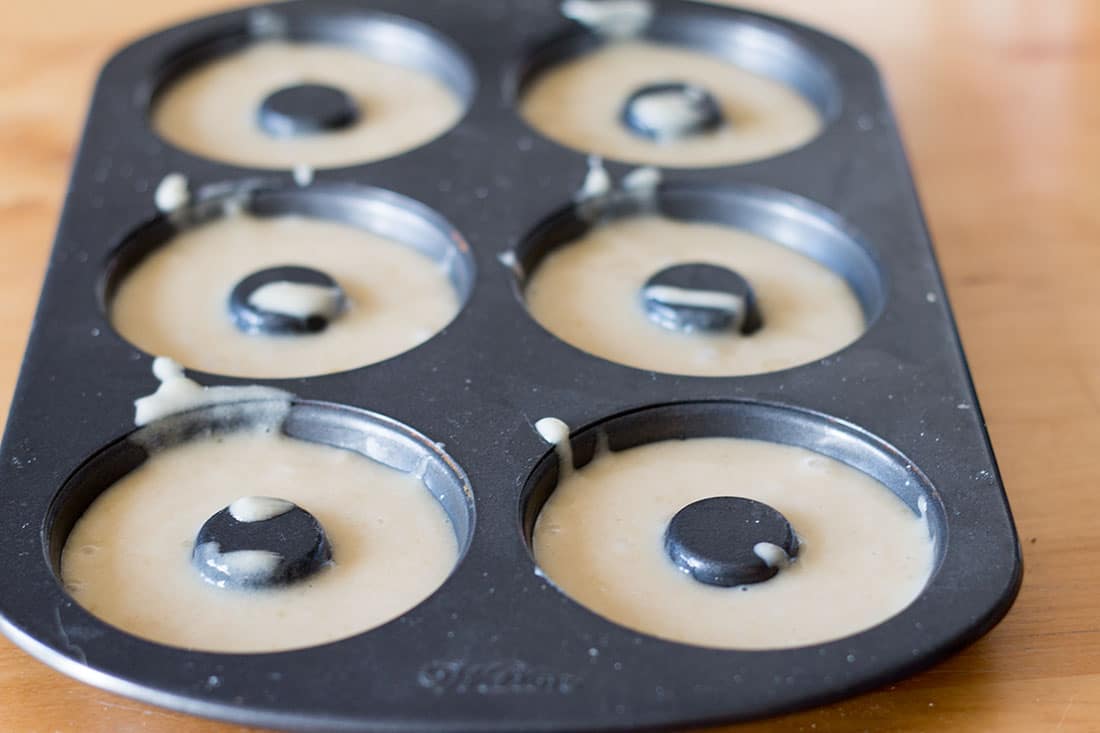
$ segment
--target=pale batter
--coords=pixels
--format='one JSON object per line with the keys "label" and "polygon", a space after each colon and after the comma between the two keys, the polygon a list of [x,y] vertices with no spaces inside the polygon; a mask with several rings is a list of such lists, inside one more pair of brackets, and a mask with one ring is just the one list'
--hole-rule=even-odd
{"label": "pale batter", "polygon": [[[772,371],[805,363],[831,354],[858,338],[865,327],[859,301],[843,279],[825,266],[789,248],[737,229],[706,223],[690,223],[649,215],[620,218],[599,226],[577,240],[550,253],[533,272],[524,294],[531,314],[548,330],[576,347],[609,360],[648,370],[705,376],[740,375]],[[697,262],[720,265],[738,272],[753,286],[764,326],[748,336],[731,331],[683,333],[661,327],[647,317],[640,295],[647,278],[670,265]]]}
{"label": "pale batter", "polygon": [[[779,82],[747,71],[712,55],[658,43],[632,40],[611,42],[594,51],[547,69],[532,80],[521,99],[521,112],[531,125],[552,139],[571,148],[629,162],[671,167],[706,167],[728,165],[771,156],[800,146],[818,135],[823,123],[815,107],[792,89]],[[641,86],[668,81],[693,83],[707,90],[719,104],[727,124],[713,131],[677,140],[656,141],[635,135],[619,122],[624,101]]]}
{"label": "pale batter", "polygon": [[[160,452],[99,496],[76,524],[63,550],[61,572],[66,588],[81,605],[106,622],[137,636],[174,646],[222,652],[260,652],[299,648],[341,639],[378,626],[411,609],[441,585],[457,561],[458,546],[452,526],[439,503],[416,477],[401,473],[351,452],[260,431],[194,441]],[[204,581],[190,560],[197,529],[214,513],[251,494],[276,497],[293,502],[313,514],[325,529],[333,550],[333,563],[308,578],[281,588],[258,590],[219,588]],[[258,509],[237,504],[239,511]]]}
{"label": "pale batter", "polygon": [[[298,377],[347,370],[389,358],[414,347],[442,329],[458,312],[459,300],[443,266],[410,247],[352,226],[318,219],[289,216],[264,219],[239,212],[184,231],[167,244],[151,253],[121,283],[110,306],[111,322],[122,336],[149,353],[167,356],[189,368],[228,375],[259,378]],[[236,283],[262,269],[286,265],[307,266],[329,274],[345,292],[348,305],[321,333],[298,335],[248,334],[238,330],[228,315],[227,300]]]}
{"label": "pale batter", "polygon": [[[932,572],[934,549],[927,523],[874,479],[832,459],[801,448],[734,438],[708,438],[654,443],[621,452],[600,454],[581,471],[568,472],[541,510],[534,530],[533,551],[542,573],[577,602],[612,621],[641,632],[676,641],[717,648],[754,649],[788,648],[824,642],[862,631],[900,612],[919,594]],[[663,537],[669,520],[683,507],[702,498],[721,495],[738,496],[762,501],[782,513],[794,528],[801,542],[796,560],[768,581],[746,586],[723,588],[702,584],[679,569],[664,552]],[[758,555],[770,554],[770,548],[758,548]]]}
{"label": "pale batter", "polygon": [[260,385],[232,385],[204,386],[186,377],[181,366],[167,357],[157,357],[153,364],[153,374],[161,383],[153,394],[135,400],[135,425],[141,427],[168,416],[204,407],[218,408],[219,406],[242,402],[269,402],[283,412],[288,409],[292,395],[285,391]]}
{"label": "pale batter", "polygon": [[[171,143],[202,156],[243,166],[291,169],[297,166],[332,167],[351,165],[393,156],[431,141],[452,127],[464,112],[458,96],[441,81],[424,72],[383,62],[347,46],[264,41],[201,65],[171,84],[157,99],[151,115],[154,129]],[[345,129],[281,139],[265,132],[257,121],[258,110],[267,95],[286,87],[305,83],[323,84],[338,88],[356,100],[362,112],[360,119]]]}

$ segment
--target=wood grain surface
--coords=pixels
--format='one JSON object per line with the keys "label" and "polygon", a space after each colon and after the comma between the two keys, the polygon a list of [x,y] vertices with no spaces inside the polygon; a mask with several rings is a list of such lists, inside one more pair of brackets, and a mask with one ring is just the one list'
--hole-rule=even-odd
{"label": "wood grain surface", "polygon": [[[1024,546],[1025,576],[1022,592],[1009,616],[989,635],[954,658],[901,684],[839,704],[730,730],[747,731],[1100,731],[1100,209],[1100,3],[1083,0],[831,0],[762,0],[751,5],[819,25],[856,43],[878,60],[889,84]],[[0,396],[7,411],[94,76],[107,55],[126,41],[161,26],[230,5],[222,0],[2,0],[0,9]],[[70,681],[0,639],[0,731],[226,731],[238,729],[153,708]]]}

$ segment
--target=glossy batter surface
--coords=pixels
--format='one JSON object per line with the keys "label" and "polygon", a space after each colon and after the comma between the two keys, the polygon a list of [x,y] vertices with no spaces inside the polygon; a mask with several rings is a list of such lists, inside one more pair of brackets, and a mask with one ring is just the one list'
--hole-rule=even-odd
{"label": "glossy batter surface", "polygon": [[[296,377],[347,370],[389,358],[414,347],[444,327],[458,313],[459,301],[443,267],[410,247],[349,225],[303,217],[262,218],[236,213],[185,231],[144,259],[121,283],[111,303],[110,315],[113,326],[125,338],[148,353],[169,357],[189,368],[227,375],[260,378]],[[326,272],[340,284],[349,299],[346,310],[321,333],[277,336],[243,333],[230,320],[227,303],[232,289],[242,279],[261,269],[294,264]]]}
{"label": "glossy batter surface", "polygon": [[[806,143],[818,134],[823,124],[816,109],[794,90],[775,80],[752,73],[712,55],[673,46],[643,41],[612,42],[594,51],[552,67],[533,78],[521,101],[521,112],[528,122],[547,137],[572,148],[627,162],[670,167],[707,167],[728,165],[776,155]],[[633,134],[619,122],[623,105],[632,93],[643,86],[665,82],[689,82],[707,89],[721,107],[727,124],[712,132],[676,141],[658,142]]]}
{"label": "glossy batter surface", "polygon": [[[457,96],[439,80],[423,72],[382,62],[346,46],[265,41],[199,66],[171,84],[158,98],[152,112],[152,125],[159,134],[177,146],[206,157],[238,165],[262,168],[291,168],[296,166],[339,167],[393,156],[433,140],[455,124],[464,110]],[[362,113],[358,121],[346,129],[280,139],[265,132],[258,123],[258,111],[265,97],[282,88],[305,83],[322,84],[338,88],[356,100]]]}
{"label": "glossy batter surface", "polygon": [[[599,455],[581,471],[570,473],[549,498],[536,521],[532,547],[542,573],[569,596],[601,616],[635,630],[674,641],[716,648],[775,649],[819,643],[862,631],[903,610],[921,591],[933,568],[933,547],[927,523],[880,483],[844,464],[801,448],[743,439],[712,438],[653,443],[621,452]],[[768,581],[750,586],[722,588],[701,584],[682,571],[666,555],[662,539],[669,520],[685,505],[703,498],[721,495],[742,496],[766,503],[784,514],[802,541],[796,561]]]}
{"label": "glossy batter surface", "polygon": [[[77,522],[64,547],[61,571],[66,588],[81,605],[108,623],[143,638],[175,646],[221,652],[260,652],[299,648],[337,640],[374,628],[404,613],[431,594],[443,582],[457,561],[458,545],[446,513],[420,481],[351,452],[271,434],[243,433],[217,439],[198,440],[159,453],[103,493]],[[307,579],[283,588],[264,590],[221,589],[204,581],[190,562],[195,534],[208,517],[240,498],[256,494],[290,500],[313,514],[326,530],[333,549],[333,563]]]}
{"label": "glossy batter surface", "polygon": [[[533,272],[525,293],[530,312],[546,329],[582,350],[610,360],[643,369],[704,376],[739,375],[772,371],[806,363],[833,353],[858,338],[865,326],[859,302],[844,280],[823,265],[788,248],[740,230],[712,224],[687,223],[650,215],[620,219],[597,227],[579,239],[550,253]],[[765,326],[747,337],[733,331],[682,333],[659,326],[646,316],[640,293],[648,277],[670,265],[694,262],[722,265],[741,274],[753,286]]]}

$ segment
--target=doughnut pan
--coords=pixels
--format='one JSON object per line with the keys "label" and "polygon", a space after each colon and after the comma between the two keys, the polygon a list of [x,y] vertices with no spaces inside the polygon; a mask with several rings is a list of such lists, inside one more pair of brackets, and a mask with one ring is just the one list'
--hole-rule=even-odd
{"label": "doughnut pan", "polygon": [[[789,81],[821,109],[826,126],[812,143],[774,158],[720,169],[664,170],[657,205],[672,216],[728,221],[804,250],[848,277],[868,314],[869,330],[843,351],[805,366],[741,378],[685,377],[623,367],[580,352],[540,328],[521,305],[522,276],[548,248],[577,233],[570,203],[587,170],[587,155],[555,145],[530,129],[514,110],[517,90],[528,71],[596,42],[587,30],[563,18],[553,0],[363,0],[312,0],[237,11],[191,22],[137,41],[108,62],[96,88],[3,442],[0,480],[0,610],[4,632],[33,656],[86,683],[169,708],[246,724],[310,730],[433,731],[657,729],[752,719],[821,704],[889,683],[935,663],[988,631],[1009,610],[1023,572],[1017,537],[892,114],[873,63],[854,48],[810,28],[729,8],[661,0],[648,35],[730,53],[742,64]],[[411,352],[352,371],[305,379],[241,380],[191,372],[203,384],[267,383],[298,395],[285,432],[352,448],[375,435],[393,465],[409,467],[426,454],[463,548],[457,569],[435,594],[399,619],[350,639],[297,651],[249,655],[188,652],[147,642],[106,625],[72,602],[55,571],[65,534],[95,495],[145,457],[131,435],[133,400],[154,390],[151,360],[113,332],[102,304],[120,272],[179,225],[159,216],[152,197],[158,181],[173,171],[186,175],[199,202],[193,214],[203,218],[228,191],[249,190],[249,207],[271,213],[294,211],[404,229],[431,254],[450,258],[464,307],[449,327]],[[925,590],[905,611],[864,632],[822,645],[774,651],[718,651],[668,642],[626,630],[578,606],[537,574],[527,541],[538,508],[557,478],[556,458],[531,425],[546,415],[571,425],[577,466],[590,460],[600,430],[615,449],[664,438],[729,434],[801,445],[838,458],[877,477],[913,508],[924,507],[935,539],[937,565]],[[297,186],[290,172],[257,171],[197,158],[162,142],[147,125],[148,103],[157,85],[180,67],[242,44],[250,35],[275,32],[295,38],[341,40],[413,55],[469,98],[469,110],[455,129],[419,149],[384,161],[318,172],[311,186]],[[384,28],[418,29],[422,43],[389,46]],[[607,162],[616,181],[633,167]]]}

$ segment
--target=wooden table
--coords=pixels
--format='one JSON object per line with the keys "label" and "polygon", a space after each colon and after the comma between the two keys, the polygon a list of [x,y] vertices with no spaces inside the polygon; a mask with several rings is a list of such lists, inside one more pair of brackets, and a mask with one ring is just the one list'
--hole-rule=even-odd
{"label": "wooden table", "polygon": [[[1084,0],[891,0],[832,0],[827,3],[776,0],[754,4],[834,31],[866,49],[881,65],[892,93],[1023,542],[1026,572],[1022,591],[1011,614],[987,637],[937,668],[887,689],[832,706],[736,730],[897,731],[963,730],[988,731],[1100,730],[1100,5]],[[0,389],[5,405],[13,387],[94,75],[109,53],[126,41],[157,27],[230,4],[220,0],[77,2],[73,0],[6,0],[0,4],[0,263]],[[231,728],[156,709],[70,681],[0,639],[0,731],[227,731]]]}

